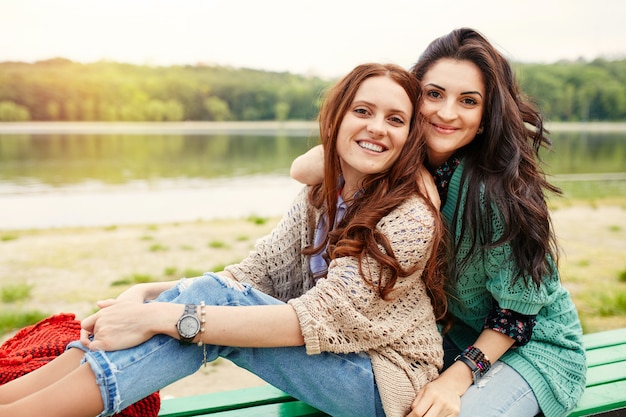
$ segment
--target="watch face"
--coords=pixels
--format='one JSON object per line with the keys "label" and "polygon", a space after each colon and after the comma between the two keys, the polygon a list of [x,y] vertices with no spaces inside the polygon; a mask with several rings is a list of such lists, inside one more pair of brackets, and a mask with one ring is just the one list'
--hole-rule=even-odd
{"label": "watch face", "polygon": [[186,316],[181,319],[179,323],[179,330],[180,334],[184,337],[194,337],[198,333],[199,329],[199,321],[195,317],[191,316]]}

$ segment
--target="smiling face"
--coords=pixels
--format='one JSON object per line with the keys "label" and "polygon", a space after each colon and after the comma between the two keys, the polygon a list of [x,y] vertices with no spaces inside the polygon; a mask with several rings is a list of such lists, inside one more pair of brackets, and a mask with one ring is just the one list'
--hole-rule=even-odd
{"label": "smiling face", "polygon": [[485,87],[482,75],[479,69],[473,62],[465,60],[459,61],[448,58],[442,58],[430,67],[421,80],[424,91],[424,98],[420,111],[428,123],[426,133],[428,161],[431,166],[436,167],[440,165],[453,155],[455,151],[468,144],[474,139],[480,126],[484,109],[485,95]]}
{"label": "smiling face", "polygon": [[360,86],[339,127],[336,145],[345,182],[343,197],[350,198],[360,187],[360,181],[365,175],[383,172],[389,169],[399,156],[408,137],[413,108],[412,102],[403,88],[388,76],[375,76],[366,79]]}

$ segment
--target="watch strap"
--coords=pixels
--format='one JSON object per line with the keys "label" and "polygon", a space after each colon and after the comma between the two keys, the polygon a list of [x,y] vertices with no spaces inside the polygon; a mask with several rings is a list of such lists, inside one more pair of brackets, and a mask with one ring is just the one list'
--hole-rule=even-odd
{"label": "watch strap", "polygon": [[473,380],[473,384],[477,384],[481,377],[481,372],[480,370],[472,360],[463,355],[459,355],[455,358],[455,362],[460,361],[466,364],[470,369],[472,374]]}
{"label": "watch strap", "polygon": [[183,313],[183,316],[188,315],[197,315],[197,306],[193,304],[186,304],[185,307],[185,309]]}

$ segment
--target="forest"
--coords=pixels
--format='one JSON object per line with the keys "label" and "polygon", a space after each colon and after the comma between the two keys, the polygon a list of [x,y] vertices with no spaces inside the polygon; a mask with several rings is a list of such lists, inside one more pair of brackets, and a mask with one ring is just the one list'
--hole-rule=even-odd
{"label": "forest", "polygon": [[[315,118],[322,93],[334,80],[282,72],[270,72],[254,69],[219,66],[145,66],[106,61],[84,64],[60,58],[32,63],[0,62],[0,122],[15,121],[216,121],[311,120]],[[611,60],[597,59],[592,61],[563,61],[547,64],[514,63],[514,68],[523,92],[540,105],[548,120],[580,122],[593,121],[626,121],[626,60]]]}

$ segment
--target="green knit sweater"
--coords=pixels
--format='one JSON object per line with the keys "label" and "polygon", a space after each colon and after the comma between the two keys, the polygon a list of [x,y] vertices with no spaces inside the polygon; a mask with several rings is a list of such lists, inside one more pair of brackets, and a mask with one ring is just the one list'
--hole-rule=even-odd
{"label": "green knit sweater", "polygon": [[[460,270],[454,288],[450,288],[449,310],[455,318],[455,323],[449,334],[453,341],[462,348],[474,343],[482,329],[495,298],[501,308],[508,309],[527,315],[537,315],[537,322],[528,345],[509,349],[500,359],[518,372],[530,385],[546,417],[558,417],[567,415],[575,406],[585,388],[586,374],[586,359],[582,341],[582,332],[577,311],[568,292],[561,284],[558,272],[546,277],[538,290],[533,284],[526,288],[522,279],[513,284],[516,268],[510,257],[511,249],[509,244],[486,250],[479,250],[472,254],[464,268]],[[466,198],[467,186],[461,187],[463,161],[455,171],[449,185],[447,201],[442,210],[444,216],[456,241],[460,240],[461,214],[455,221],[455,212],[462,213]],[[496,234],[503,230],[503,220],[498,214],[491,219]],[[469,238],[460,243],[459,258],[463,257],[470,248]]]}

